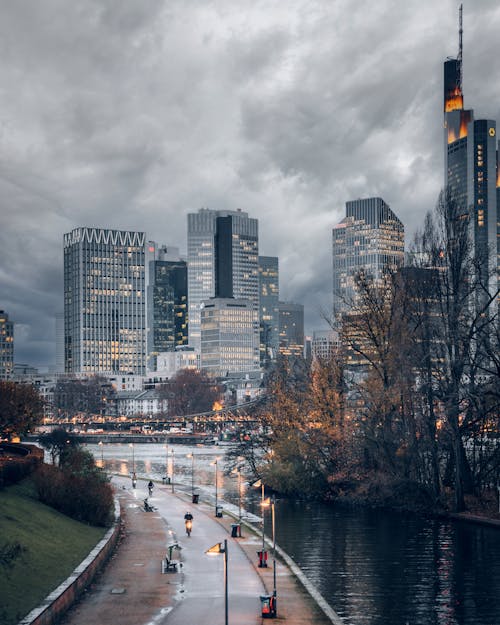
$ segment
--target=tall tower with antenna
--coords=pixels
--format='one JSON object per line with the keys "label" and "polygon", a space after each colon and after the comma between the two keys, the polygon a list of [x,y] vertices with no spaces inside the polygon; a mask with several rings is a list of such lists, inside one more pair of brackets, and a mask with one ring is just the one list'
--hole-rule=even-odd
{"label": "tall tower with antenna", "polygon": [[444,67],[444,182],[463,212],[469,215],[474,251],[482,277],[492,276],[489,280],[489,292],[496,290],[497,277],[500,255],[500,242],[497,243],[497,155],[496,121],[487,119],[474,119],[474,110],[464,108],[463,83],[463,5],[459,7],[459,50],[456,58],[446,58]]}
{"label": "tall tower with antenna", "polygon": [[448,57],[444,64],[444,146],[445,168],[445,185],[449,186],[456,199],[465,207],[467,203],[467,178],[466,174],[467,162],[467,141],[468,125],[473,119],[473,110],[464,110],[464,101],[462,81],[463,29],[463,12],[462,5],[460,5],[459,14],[459,50],[456,58]]}

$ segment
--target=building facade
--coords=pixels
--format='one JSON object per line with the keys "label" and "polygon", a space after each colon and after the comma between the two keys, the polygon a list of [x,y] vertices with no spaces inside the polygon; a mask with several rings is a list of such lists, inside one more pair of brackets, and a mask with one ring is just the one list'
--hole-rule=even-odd
{"label": "building facade", "polygon": [[14,366],[14,323],[9,319],[8,314],[4,311],[0,309],[0,379],[7,379],[12,377]]}
{"label": "building facade", "polygon": [[209,374],[215,377],[224,377],[231,373],[255,371],[259,368],[259,336],[255,329],[255,310],[252,302],[247,299],[223,298],[213,298],[203,303],[201,311],[201,368]]}
{"label": "building facade", "polygon": [[201,315],[202,303],[214,297],[245,299],[250,300],[254,314],[254,323],[258,333],[259,297],[258,251],[258,221],[240,210],[234,211],[220,211],[201,208],[197,213],[188,214],[188,263],[189,345],[195,349],[201,349]]}
{"label": "building facade", "polygon": [[279,261],[277,257],[263,256],[259,256],[259,269],[260,323],[260,355],[261,365],[265,366],[269,362],[276,359],[279,349]]}
{"label": "building facade", "polygon": [[303,356],[304,350],[304,305],[292,302],[279,302],[279,351],[282,356]]}
{"label": "building facade", "polygon": [[154,253],[154,258],[148,262],[148,273],[149,277],[147,291],[148,313],[148,368],[155,371],[157,367],[156,361],[157,355],[161,352],[173,351],[178,347],[186,346],[188,342],[188,334],[187,265],[186,261],[181,259],[177,248],[158,247],[150,241],[148,245],[149,254]]}
{"label": "building facade", "polygon": [[196,351],[189,347],[181,347],[173,351],[159,353],[157,359],[157,372],[169,378],[175,376],[181,369],[190,369],[199,370],[201,367],[201,359],[200,352]]}
{"label": "building facade", "polygon": [[64,373],[64,312],[58,312],[55,316],[55,326],[56,346],[56,350],[55,373]]}
{"label": "building facade", "polygon": [[64,235],[64,326],[65,372],[70,373],[135,374],[144,375],[146,370],[146,296],[145,273],[145,233],[80,227]]}
{"label": "building facade", "polygon": [[368,198],[346,202],[346,217],[333,228],[332,237],[333,261],[333,310],[334,318],[348,310],[355,298],[355,277],[361,271],[370,276],[376,281],[380,281],[387,270],[394,271],[404,263],[404,225],[382,198]]}
{"label": "building facade", "polygon": [[339,347],[339,337],[338,332],[331,330],[325,331],[314,331],[311,344],[311,352],[312,358],[319,359],[327,361],[330,360],[337,351]]}

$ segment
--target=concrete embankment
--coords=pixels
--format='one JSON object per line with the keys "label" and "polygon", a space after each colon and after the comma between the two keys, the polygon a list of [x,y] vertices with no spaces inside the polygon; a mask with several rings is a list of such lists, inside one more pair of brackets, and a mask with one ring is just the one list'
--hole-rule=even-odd
{"label": "concrete embankment", "polygon": [[67,610],[71,607],[90,584],[111,555],[118,540],[120,529],[120,506],[115,499],[115,520],[113,525],[103,538],[85,559],[73,572],[70,577],[45,598],[41,605],[30,612],[25,618],[20,621],[19,625],[51,625],[60,620]]}

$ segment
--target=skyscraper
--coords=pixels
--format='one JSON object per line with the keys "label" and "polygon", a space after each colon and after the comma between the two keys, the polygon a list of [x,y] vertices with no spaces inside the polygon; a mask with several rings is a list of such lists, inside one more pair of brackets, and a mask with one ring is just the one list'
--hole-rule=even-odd
{"label": "skyscraper", "polygon": [[489,275],[489,288],[491,293],[496,290],[500,232],[497,197],[499,181],[497,161],[496,121],[487,119],[474,119],[474,110],[464,108],[464,100],[462,82],[462,5],[460,11],[459,36],[459,52],[456,58],[448,58],[444,64],[444,127],[445,185],[462,210],[469,215],[472,241],[474,246],[474,253],[481,275],[484,279]]}
{"label": "skyscraper", "polygon": [[149,262],[148,272],[149,276],[148,293],[148,356],[150,360],[148,364],[150,369],[156,370],[156,355],[161,352],[174,351],[176,347],[187,346],[188,338],[187,299],[187,262],[181,259],[177,248],[163,246],[158,248],[154,242],[148,242],[148,252],[154,256]]}
{"label": "skyscraper", "polygon": [[277,257],[259,256],[259,284],[260,306],[260,347],[261,365],[276,358],[279,348],[279,261]]}
{"label": "skyscraper", "polygon": [[246,299],[251,302],[254,313],[254,321],[258,333],[259,295],[258,258],[258,221],[240,210],[234,211],[220,211],[201,208],[197,213],[188,214],[188,290],[189,312],[189,345],[200,350],[201,328],[201,303],[215,297]]}
{"label": "skyscraper", "polygon": [[304,348],[304,305],[292,302],[279,302],[279,351],[281,355],[288,356],[303,356]]}
{"label": "skyscraper", "polygon": [[56,352],[55,373],[64,373],[65,369],[64,362],[64,312],[58,312],[55,316],[55,325],[56,347]]}
{"label": "skyscraper", "polygon": [[9,319],[8,314],[4,311],[0,309],[0,379],[6,379],[12,376],[14,365],[14,323]]}
{"label": "skyscraper", "polygon": [[64,285],[65,369],[66,373],[123,373],[144,374],[146,369],[146,308],[145,275],[145,233],[80,227],[64,235]]}
{"label": "skyscraper", "polygon": [[380,198],[369,198],[346,202],[346,217],[333,228],[333,312],[335,316],[347,310],[355,295],[354,281],[356,275],[362,270],[376,281],[381,279],[385,270],[396,270],[404,262],[404,226],[387,204]]}
{"label": "skyscraper", "polygon": [[250,300],[230,298],[215,297],[203,303],[201,314],[201,369],[214,376],[223,377],[231,373],[241,373],[259,370],[259,352],[255,329],[255,311]]}

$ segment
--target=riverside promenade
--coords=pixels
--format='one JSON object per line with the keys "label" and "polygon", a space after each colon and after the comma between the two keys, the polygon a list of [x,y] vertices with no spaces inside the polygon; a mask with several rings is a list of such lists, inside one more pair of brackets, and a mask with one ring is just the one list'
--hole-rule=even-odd
{"label": "riverside promenade", "polygon": [[[225,513],[222,518],[215,518],[213,506],[203,503],[193,504],[184,492],[172,492],[170,485],[155,484],[154,494],[148,500],[158,511],[145,513],[141,505],[147,494],[147,482],[140,480],[133,490],[129,479],[114,476],[112,480],[118,496],[122,513],[123,535],[113,557],[81,599],[62,619],[63,625],[178,625],[221,625],[225,620],[224,555],[209,556],[205,552],[215,544],[228,540],[228,624],[233,625],[250,625],[270,622],[261,616],[260,595],[272,594],[273,574],[270,548],[268,568],[259,568],[257,553],[261,548],[261,537],[243,525],[241,538],[231,538],[231,525],[236,520]],[[286,564],[277,558],[276,576],[277,596],[277,621],[292,625],[330,625],[340,622],[325,615]],[[176,572],[162,573],[161,563],[169,544],[177,544],[182,548],[172,550],[172,557],[180,562]],[[184,530],[184,514],[189,509],[194,517],[192,536],[187,537]]]}

